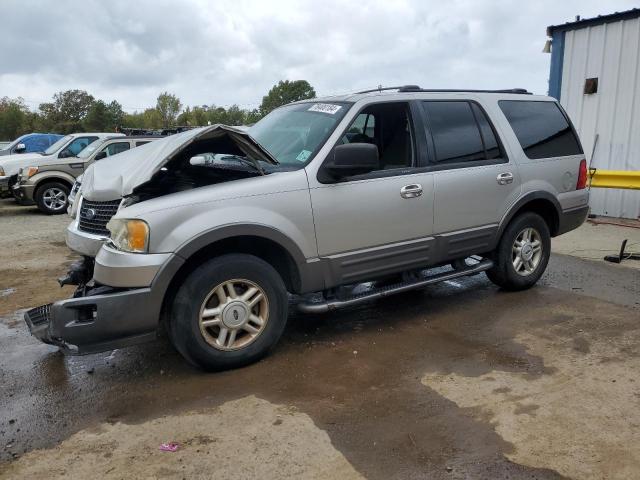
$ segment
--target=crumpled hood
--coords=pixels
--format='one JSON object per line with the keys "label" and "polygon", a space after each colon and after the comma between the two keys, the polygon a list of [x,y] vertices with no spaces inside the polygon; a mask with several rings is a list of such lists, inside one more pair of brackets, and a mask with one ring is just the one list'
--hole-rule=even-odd
{"label": "crumpled hood", "polygon": [[35,166],[43,159],[49,158],[49,156],[44,156],[38,153],[27,153],[23,154],[17,154],[0,157],[0,166],[4,171],[6,176],[10,176],[18,173],[19,169],[28,166]]}
{"label": "crumpled hood", "polygon": [[246,132],[234,127],[217,124],[212,126],[199,128],[173,135],[121,153],[111,158],[100,160],[87,169],[83,177],[82,186],[83,196],[95,201],[113,200],[131,194],[135,188],[147,182],[168,162],[177,154],[195,141],[206,139],[219,139],[223,142],[229,140],[251,160],[261,160],[274,164],[278,163],[275,158]]}

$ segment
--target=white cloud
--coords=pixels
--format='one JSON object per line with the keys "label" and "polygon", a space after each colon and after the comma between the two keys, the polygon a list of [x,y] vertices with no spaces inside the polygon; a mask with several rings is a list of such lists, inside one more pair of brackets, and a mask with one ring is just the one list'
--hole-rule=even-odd
{"label": "white cloud", "polygon": [[61,0],[48,2],[5,0],[2,7],[3,26],[0,32],[0,96],[23,96],[33,108],[57,91],[79,87],[104,100],[116,99],[128,109],[152,106],[159,91],[168,90],[178,95],[185,104],[206,104],[256,106],[271,85],[282,79],[307,79],[320,94],[346,92],[365,87],[411,83],[427,87],[468,88],[525,87],[537,93],[546,93],[550,55],[541,53],[547,25],[570,21],[577,14],[587,17],[633,8],[634,1],[616,0],[604,4],[593,0],[560,2],[547,0],[537,2],[452,0],[448,2],[412,0],[396,1],[264,1],[231,0],[211,1],[127,0]]}

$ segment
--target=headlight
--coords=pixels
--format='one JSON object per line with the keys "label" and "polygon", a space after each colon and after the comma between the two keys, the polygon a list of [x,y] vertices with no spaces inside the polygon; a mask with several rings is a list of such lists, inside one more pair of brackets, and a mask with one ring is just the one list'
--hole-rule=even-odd
{"label": "headlight", "polygon": [[0,168],[0,176],[5,176],[5,173],[3,168],[1,166]]}
{"label": "headlight", "polygon": [[136,219],[113,219],[108,222],[107,227],[111,233],[111,240],[115,247],[124,251],[138,253],[144,253],[148,251],[149,229],[148,225],[145,221]]}
{"label": "headlight", "polygon": [[30,167],[27,167],[21,168],[19,173],[21,178],[26,180],[38,173],[38,167],[28,166]]}

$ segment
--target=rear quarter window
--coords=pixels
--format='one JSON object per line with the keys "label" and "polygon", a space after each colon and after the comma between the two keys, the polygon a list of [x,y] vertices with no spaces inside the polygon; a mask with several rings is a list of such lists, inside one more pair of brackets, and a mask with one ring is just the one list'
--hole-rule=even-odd
{"label": "rear quarter window", "polygon": [[541,101],[501,100],[499,105],[512,128],[526,156],[531,159],[539,159],[583,154],[582,148],[565,115],[555,102]]}

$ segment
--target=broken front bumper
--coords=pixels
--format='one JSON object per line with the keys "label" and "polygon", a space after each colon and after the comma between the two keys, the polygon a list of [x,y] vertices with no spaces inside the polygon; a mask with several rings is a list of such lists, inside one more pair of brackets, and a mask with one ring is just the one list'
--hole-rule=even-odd
{"label": "broken front bumper", "polygon": [[[118,288],[110,286],[99,286],[85,290],[83,295],[34,308],[25,313],[25,320],[32,335],[45,343],[58,346],[67,354],[79,355],[106,351],[156,339],[164,296],[171,280],[184,261],[179,257],[173,256],[160,268],[149,286],[138,288]],[[100,266],[96,262],[96,270]]]}

